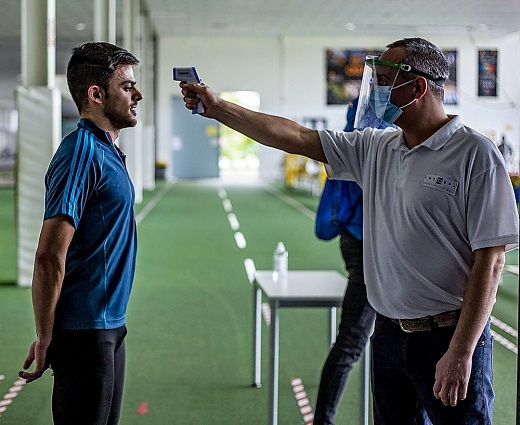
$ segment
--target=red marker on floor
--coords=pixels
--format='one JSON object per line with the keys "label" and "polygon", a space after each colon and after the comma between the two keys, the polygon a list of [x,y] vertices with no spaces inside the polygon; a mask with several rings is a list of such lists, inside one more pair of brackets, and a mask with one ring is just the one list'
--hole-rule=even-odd
{"label": "red marker on floor", "polygon": [[139,415],[143,415],[147,413],[148,413],[148,402],[141,402],[139,406],[136,410],[136,411]]}

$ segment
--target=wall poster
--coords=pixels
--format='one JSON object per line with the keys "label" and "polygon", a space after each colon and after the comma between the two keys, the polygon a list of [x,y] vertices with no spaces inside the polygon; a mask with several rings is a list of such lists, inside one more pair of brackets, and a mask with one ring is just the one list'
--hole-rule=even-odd
{"label": "wall poster", "polygon": [[478,97],[497,97],[497,62],[498,50],[478,50]]}
{"label": "wall poster", "polygon": [[[367,55],[379,55],[384,52],[381,50],[375,50],[357,49],[353,50],[339,49],[326,49],[327,105],[349,105],[359,94],[364,67],[365,59]],[[444,53],[450,66],[449,78],[446,83],[445,88],[444,103],[448,105],[456,105],[458,101],[456,82],[457,50],[447,50],[442,53]]]}
{"label": "wall poster", "polygon": [[458,105],[457,82],[456,76],[457,62],[457,50],[443,50],[443,54],[444,54],[448,62],[449,66],[449,75],[448,79],[445,84],[444,89],[444,104],[449,105]]}
{"label": "wall poster", "polygon": [[365,59],[367,55],[380,55],[383,50],[368,50],[358,49],[354,50],[336,49],[327,49],[326,53],[327,105],[349,105],[359,94],[364,67]]}

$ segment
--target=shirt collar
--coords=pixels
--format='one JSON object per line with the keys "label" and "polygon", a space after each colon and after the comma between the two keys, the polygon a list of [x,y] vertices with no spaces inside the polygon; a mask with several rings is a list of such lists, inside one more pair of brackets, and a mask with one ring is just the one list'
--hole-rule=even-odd
{"label": "shirt collar", "polygon": [[[448,141],[451,137],[462,125],[460,117],[455,115],[449,115],[450,121],[447,123],[431,136],[415,148],[423,147],[427,147],[432,150],[438,150],[442,148]],[[401,131],[400,137],[396,138],[391,144],[393,149],[406,148],[404,134]]]}
{"label": "shirt collar", "polygon": [[81,118],[78,124],[78,128],[82,128],[91,131],[98,139],[111,145],[115,145],[111,139],[110,134],[99,127],[92,121],[86,118]]}

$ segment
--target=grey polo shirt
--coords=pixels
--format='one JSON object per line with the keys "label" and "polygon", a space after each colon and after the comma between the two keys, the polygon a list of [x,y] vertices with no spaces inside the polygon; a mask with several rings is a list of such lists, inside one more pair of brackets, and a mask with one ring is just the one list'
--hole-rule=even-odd
{"label": "grey polo shirt", "polygon": [[363,188],[364,226],[363,230],[365,278],[369,302],[380,313],[391,318],[416,318],[460,308],[465,288],[474,260],[473,250],[493,246],[506,245],[508,249],[518,246],[518,215],[511,183],[500,152],[490,140],[462,124],[459,117],[453,117],[448,123],[420,145],[408,150],[402,132],[394,129],[377,130],[369,128],[350,133],[321,130],[319,134],[328,163],[325,167],[330,178],[356,181]]}

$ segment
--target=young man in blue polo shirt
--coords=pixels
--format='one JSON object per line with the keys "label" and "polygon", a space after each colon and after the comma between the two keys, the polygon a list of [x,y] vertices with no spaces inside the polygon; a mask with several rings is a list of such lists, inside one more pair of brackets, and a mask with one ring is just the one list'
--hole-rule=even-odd
{"label": "young man in blue polo shirt", "polygon": [[35,259],[32,289],[37,339],[31,346],[23,366],[26,370],[34,361],[36,366],[33,372],[21,371],[20,376],[30,382],[37,380],[51,366],[54,377],[52,405],[54,423],[64,425],[114,425],[118,423],[122,399],[125,361],[125,315],[134,275],[136,255],[136,224],[134,218],[134,190],[125,165],[125,155],[115,144],[121,129],[137,125],[136,107],[142,96],[136,86],[133,67],[140,62],[128,51],[108,43],[85,43],[74,49],[67,68],[67,80],[71,94],[78,108],[81,118],[76,130],[65,137],[52,159],[45,177],[45,214]]}
{"label": "young man in blue polo shirt", "polygon": [[490,316],[505,258],[504,250],[518,246],[518,216],[512,186],[501,154],[493,142],[462,124],[460,117],[446,115],[443,105],[443,86],[449,73],[448,63],[438,47],[421,38],[408,38],[391,43],[380,57],[367,57],[355,127],[363,128],[363,115],[369,107],[381,120],[398,125],[400,130],[366,128],[362,131],[342,132],[309,129],[287,119],[248,110],[221,99],[206,85],[180,83],[187,108],[194,110],[201,101],[206,109],[202,116],[214,119],[266,145],[306,156],[325,163],[329,177],[356,181],[363,189],[363,262],[368,300],[376,312],[375,330],[371,338],[374,420],[376,424],[414,424],[418,401],[433,424],[491,424],[494,398],[492,383],[492,339],[490,331]]}

